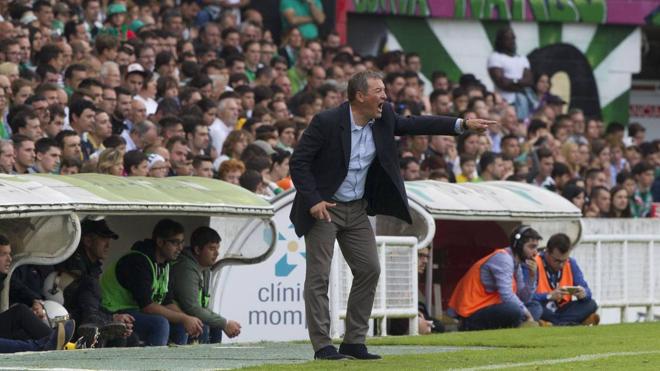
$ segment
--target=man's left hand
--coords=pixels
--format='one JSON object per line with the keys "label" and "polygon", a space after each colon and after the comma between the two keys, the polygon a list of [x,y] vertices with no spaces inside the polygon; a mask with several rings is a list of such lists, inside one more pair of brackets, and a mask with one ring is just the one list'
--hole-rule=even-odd
{"label": "man's left hand", "polygon": [[578,300],[581,300],[585,298],[586,296],[586,291],[583,287],[579,286],[577,291],[574,295],[576,296]]}
{"label": "man's left hand", "polygon": [[224,331],[229,338],[232,338],[237,336],[240,334],[241,326],[238,322],[232,320],[228,320],[225,326]]}
{"label": "man's left hand", "polygon": [[119,322],[121,322],[127,325],[131,325],[132,326],[135,320],[134,317],[129,314],[122,313],[118,313],[113,315],[113,320]]}
{"label": "man's left hand", "polygon": [[480,119],[469,119],[465,121],[465,125],[467,126],[468,130],[474,131],[478,133],[482,133],[486,131],[490,126],[494,125],[498,125],[498,122],[496,121]]}
{"label": "man's left hand", "polygon": [[126,325],[126,330],[123,335],[124,338],[128,337],[132,334],[133,330],[133,326],[135,319],[129,314],[114,314],[113,317],[113,321],[120,322]]}

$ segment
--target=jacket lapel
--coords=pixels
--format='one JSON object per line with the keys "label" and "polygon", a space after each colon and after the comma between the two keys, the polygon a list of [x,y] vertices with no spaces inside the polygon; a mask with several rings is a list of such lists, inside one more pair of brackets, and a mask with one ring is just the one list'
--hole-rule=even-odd
{"label": "jacket lapel", "polygon": [[344,157],[344,163],[346,168],[348,168],[350,159],[351,137],[350,114],[350,107],[347,101],[342,108],[341,113],[342,117],[340,121],[341,137],[341,141]]}
{"label": "jacket lapel", "polygon": [[382,139],[385,134],[384,124],[381,118],[375,119],[372,126],[372,133],[374,144],[376,151],[376,157],[379,158],[379,148],[382,148]]}

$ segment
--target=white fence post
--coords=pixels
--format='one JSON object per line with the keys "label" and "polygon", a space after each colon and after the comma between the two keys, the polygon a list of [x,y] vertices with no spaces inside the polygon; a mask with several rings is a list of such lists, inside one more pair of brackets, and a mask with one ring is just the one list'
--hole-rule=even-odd
{"label": "white fence post", "polygon": [[660,297],[657,296],[655,292],[655,281],[656,277],[655,273],[656,267],[655,263],[654,242],[655,241],[651,240],[648,245],[649,251],[649,258],[648,260],[650,264],[649,271],[649,296],[648,300],[650,304],[647,308],[647,311],[645,320],[649,321],[653,320],[654,316],[654,304]]}
{"label": "white fence post", "polygon": [[[409,331],[410,335],[418,334],[418,289],[417,252],[415,248],[418,244],[417,238],[413,237],[387,236],[377,236],[376,240],[381,272],[371,315],[371,319],[381,319],[380,330],[381,335],[387,335],[387,318],[406,318],[410,321]],[[353,277],[336,243],[330,279],[331,322],[332,338],[340,337],[343,328],[341,325],[346,315],[346,307],[345,303],[350,291],[350,287],[345,287],[345,283],[350,281]]]}
{"label": "white fence post", "polygon": [[[578,262],[586,274],[585,278],[592,288],[594,298],[598,303],[600,308],[615,308],[619,310],[619,321],[624,322],[628,321],[628,310],[632,307],[645,307],[644,320],[654,320],[654,308],[660,305],[660,295],[656,291],[660,288],[657,284],[656,261],[657,251],[655,253],[656,241],[660,241],[660,234],[603,234],[595,233],[584,235],[581,241],[585,246],[596,246],[593,255],[588,254],[589,249],[585,249],[583,254],[577,249]],[[612,274],[619,274],[619,280],[611,279]],[[593,276],[589,277],[587,272],[591,272]],[[617,270],[613,273],[610,269]]]}
{"label": "white fence post", "polygon": [[[379,294],[382,312],[382,316],[380,318],[380,335],[383,336],[387,334],[387,288],[386,290],[388,271],[386,261],[387,247],[387,243],[383,241],[378,244],[379,250],[379,261],[381,269],[379,280],[380,296]],[[374,316],[375,321],[378,317]]]}
{"label": "white fence post", "polygon": [[342,321],[335,321],[334,318],[340,318],[341,309],[340,308],[340,290],[341,281],[338,279],[340,275],[339,274],[340,267],[339,258],[340,250],[338,247],[337,243],[335,243],[333,258],[331,265],[331,272],[329,282],[329,301],[331,324],[331,332],[330,336],[333,338],[337,338],[341,336],[343,331]]}

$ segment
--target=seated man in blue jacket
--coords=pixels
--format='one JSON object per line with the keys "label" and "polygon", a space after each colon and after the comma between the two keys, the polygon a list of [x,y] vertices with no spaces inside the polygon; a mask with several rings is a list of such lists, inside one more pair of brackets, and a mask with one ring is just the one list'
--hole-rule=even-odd
{"label": "seated man in blue jacket", "polygon": [[538,273],[536,291],[532,299],[542,307],[541,320],[546,321],[554,325],[565,326],[582,324],[587,325],[597,325],[600,319],[597,313],[598,306],[591,296],[591,291],[575,259],[570,258],[571,244],[569,237],[565,234],[559,233],[554,235],[548,240],[547,249],[536,257]]}

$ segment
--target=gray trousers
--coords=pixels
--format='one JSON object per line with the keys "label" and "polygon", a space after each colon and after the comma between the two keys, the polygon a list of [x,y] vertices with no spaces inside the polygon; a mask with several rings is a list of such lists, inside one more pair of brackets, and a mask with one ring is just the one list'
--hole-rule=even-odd
{"label": "gray trousers", "polygon": [[368,324],[380,272],[380,268],[374,234],[366,213],[367,202],[363,199],[350,202],[336,202],[336,206],[329,209],[332,221],[317,220],[305,237],[306,249],[306,277],[304,291],[307,324],[311,342],[315,351],[332,344],[330,333],[330,321],[328,291],[331,263],[336,239],[344,257],[349,266],[354,277],[347,305],[346,328],[344,343],[351,344],[364,344],[368,328]]}

